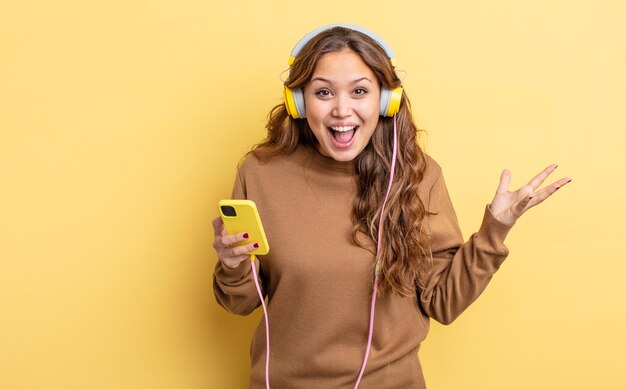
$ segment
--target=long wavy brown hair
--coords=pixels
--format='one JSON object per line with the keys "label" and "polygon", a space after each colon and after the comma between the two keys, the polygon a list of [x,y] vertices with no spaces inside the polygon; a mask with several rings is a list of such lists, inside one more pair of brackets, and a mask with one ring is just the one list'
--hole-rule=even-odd
{"label": "long wavy brown hair", "polygon": [[[426,210],[418,194],[418,186],[423,177],[426,160],[424,153],[417,144],[417,128],[413,122],[409,100],[403,92],[399,111],[396,115],[398,135],[398,150],[394,180],[385,209],[381,249],[379,257],[381,268],[379,279],[379,290],[383,293],[388,291],[401,296],[415,295],[415,285],[423,286],[432,263],[428,236],[423,226]],[[351,216],[353,222],[352,241],[361,247],[366,247],[357,237],[359,232],[366,234],[376,243],[378,239],[378,223],[389,179],[393,148],[393,118],[381,117],[369,143],[355,159],[354,169],[357,185],[357,193],[353,203]],[[318,61],[324,54],[347,49],[357,53],[377,77],[381,87],[392,89],[402,84],[384,50],[374,41],[366,35],[348,28],[335,27],[322,32],[308,42],[292,64],[285,86],[292,89],[303,88],[311,79]],[[306,119],[292,119],[283,103],[274,107],[269,114],[267,126],[268,134],[266,139],[253,147],[251,153],[261,159],[292,152],[300,145],[317,148],[317,141]]]}

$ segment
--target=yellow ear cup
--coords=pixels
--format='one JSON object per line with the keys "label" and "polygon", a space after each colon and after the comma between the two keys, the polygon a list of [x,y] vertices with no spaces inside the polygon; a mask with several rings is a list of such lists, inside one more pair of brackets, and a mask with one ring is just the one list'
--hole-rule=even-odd
{"label": "yellow ear cup", "polygon": [[306,112],[304,98],[302,89],[296,88],[297,89],[284,88],[284,98],[288,113],[295,119],[301,119],[306,118]]}
{"label": "yellow ear cup", "polygon": [[294,118],[298,118],[297,108],[296,107],[292,91],[288,88],[284,88],[284,99],[288,114]]}
{"label": "yellow ear cup", "polygon": [[399,111],[403,91],[402,87],[398,87],[392,90],[382,87],[380,93],[379,115],[387,117],[391,117]]}
{"label": "yellow ear cup", "polygon": [[401,101],[403,92],[403,88],[402,87],[398,87],[391,90],[391,91],[389,104],[388,109],[384,116],[386,116],[390,117],[397,113],[398,113],[400,106]]}

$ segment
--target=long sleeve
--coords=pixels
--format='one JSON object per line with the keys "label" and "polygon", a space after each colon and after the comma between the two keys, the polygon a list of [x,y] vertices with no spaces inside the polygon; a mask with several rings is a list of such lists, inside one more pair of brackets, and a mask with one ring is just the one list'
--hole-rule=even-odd
{"label": "long sleeve", "polygon": [[[243,315],[249,314],[262,304],[261,303],[253,278],[253,270],[251,262],[248,260],[243,261],[238,267],[232,269],[227,267],[218,259],[214,270],[213,281],[213,289],[216,300],[223,308],[232,313]],[[246,199],[246,194],[245,185],[240,174],[238,172],[232,194],[232,199]],[[263,295],[265,296],[262,277],[259,277],[259,281]]]}
{"label": "long sleeve", "polygon": [[434,213],[428,217],[428,224],[431,235],[431,247],[433,258],[433,268],[427,283],[419,292],[419,301],[425,312],[434,319],[444,324],[448,324],[455,320],[483,291],[508,254],[508,250],[503,242],[511,227],[496,220],[487,205],[481,228],[464,243],[456,215],[451,202],[441,171],[429,192],[427,210]]}
{"label": "long sleeve", "polygon": [[[363,359],[363,352],[367,341],[369,309],[371,305],[373,252],[354,243],[351,238],[353,223],[350,216],[358,188],[352,164],[338,161],[320,154],[316,149],[302,146],[291,154],[278,155],[263,161],[251,154],[240,166],[232,197],[255,200],[272,252],[259,257],[261,282],[268,299],[267,307],[272,351],[269,375],[273,387],[290,388],[352,388]],[[429,333],[429,317],[449,323],[478,296],[507,254],[502,242],[509,228],[499,224],[488,214],[482,228],[465,245],[437,163],[426,155],[423,178],[416,189],[428,212],[423,227],[429,235],[435,263],[424,288],[416,290],[417,297],[405,297],[389,293],[379,297],[376,304],[376,321],[368,363],[360,385],[369,388],[426,388],[418,355],[421,343]],[[214,275],[214,291],[218,303],[228,311],[243,314],[251,313],[260,303],[252,277],[250,262],[246,260],[234,269],[225,268],[218,262]],[[265,384],[266,340],[265,323],[261,321],[254,332],[250,352],[250,388],[263,388]]]}

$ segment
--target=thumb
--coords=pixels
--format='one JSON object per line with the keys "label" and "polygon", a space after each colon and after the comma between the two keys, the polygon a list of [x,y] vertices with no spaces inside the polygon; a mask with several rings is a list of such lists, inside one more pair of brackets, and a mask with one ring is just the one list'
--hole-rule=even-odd
{"label": "thumb", "polygon": [[511,177],[511,173],[508,169],[504,169],[501,174],[500,179],[499,185],[496,192],[497,194],[504,193],[508,192],[508,188],[510,181]]}

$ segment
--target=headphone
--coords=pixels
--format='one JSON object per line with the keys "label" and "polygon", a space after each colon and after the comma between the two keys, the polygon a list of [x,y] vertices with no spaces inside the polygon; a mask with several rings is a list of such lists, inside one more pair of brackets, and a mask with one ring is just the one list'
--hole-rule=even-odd
{"label": "headphone", "polygon": [[[288,63],[291,66],[302,49],[309,41],[322,32],[335,27],[341,27],[357,31],[367,36],[376,42],[385,52],[390,60],[395,69],[396,63],[393,52],[383,39],[374,33],[362,27],[348,24],[333,24],[318,28],[310,32],[306,35],[296,44],[291,53]],[[387,117],[391,117],[399,111],[403,89],[401,86],[390,90],[384,87],[381,88],[380,99],[380,115]],[[286,108],[290,116],[296,119],[306,118],[306,112],[303,92],[301,88],[291,89],[285,86],[284,91],[284,99]]]}

